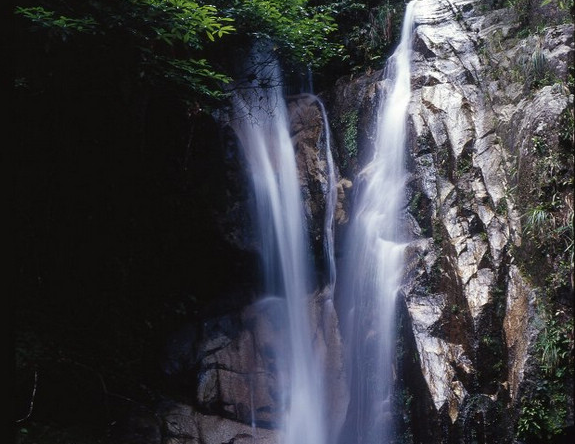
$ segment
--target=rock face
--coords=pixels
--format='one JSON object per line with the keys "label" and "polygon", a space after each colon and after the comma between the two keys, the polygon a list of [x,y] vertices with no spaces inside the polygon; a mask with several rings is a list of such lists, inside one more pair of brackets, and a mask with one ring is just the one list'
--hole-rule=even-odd
{"label": "rock face", "polygon": [[[329,195],[329,183],[327,151],[326,131],[319,98],[311,94],[302,94],[288,98],[288,111],[291,125],[290,129],[296,155],[296,159],[309,237],[313,251],[313,255],[316,260],[316,268],[320,271],[323,267],[324,254],[323,250],[326,233],[324,233],[324,221]],[[336,205],[336,219],[345,219],[346,215],[343,207],[345,200],[345,180],[339,180],[339,168],[334,164],[335,174],[335,179],[338,183],[338,197]],[[322,280],[322,276],[317,277]]]}
{"label": "rock face", "polygon": [[[289,338],[286,300],[276,297],[262,297],[244,307],[239,313],[234,311],[184,327],[171,339],[163,369],[170,379],[180,379],[179,386],[188,386],[187,396],[183,396],[183,402],[164,403],[157,412],[163,424],[162,444],[168,444],[177,442],[210,444],[237,443],[281,443],[281,426],[285,413],[285,388],[289,381],[289,365],[282,357],[288,356]],[[291,124],[291,135],[295,151],[312,252],[316,258],[318,288],[309,296],[309,311],[314,333],[313,348],[323,363],[322,378],[326,388],[327,413],[331,435],[335,437],[345,418],[348,394],[342,356],[342,346],[337,315],[334,307],[333,288],[322,285],[324,223],[328,182],[324,120],[318,98],[312,95],[305,94],[290,98],[288,105]],[[227,236],[242,248],[253,249],[255,244],[244,231],[240,237],[236,228]],[[346,185],[345,179],[339,186],[339,214],[342,219]],[[248,210],[246,200],[232,200],[228,208]],[[229,215],[221,218],[224,222],[229,220]]]}
{"label": "rock face", "polygon": [[[414,397],[410,419],[419,425],[408,434],[414,442],[467,442],[474,436],[482,442],[512,442],[533,420],[520,413],[529,409],[534,385],[547,385],[551,376],[542,374],[540,345],[552,313],[558,313],[561,321],[572,326],[572,272],[557,265],[570,259],[551,244],[564,242],[550,236],[536,242],[526,222],[525,212],[542,207],[549,208],[550,231],[571,225],[573,181],[572,136],[573,85],[569,85],[568,71],[573,62],[573,24],[548,25],[542,33],[525,33],[519,16],[529,12],[510,9],[489,10],[482,1],[418,1],[412,59],[412,97],[409,114],[410,135],[408,168],[412,172],[408,184],[409,205],[404,220],[414,239],[409,246],[403,293],[410,332],[403,334],[412,338],[417,359],[429,398],[413,380],[419,379],[406,370],[403,385]],[[341,116],[357,112],[359,146],[369,152],[373,131],[370,124],[382,75],[380,71],[346,83],[342,81],[328,97],[340,150],[339,161],[349,159],[348,133]],[[564,428],[574,422],[569,397],[559,406],[544,407]],[[353,159],[340,167],[352,180],[363,162],[361,149]],[[555,19],[554,12],[529,5],[530,11]],[[562,336],[569,345],[563,349],[567,355],[574,345],[566,330]],[[562,179],[549,179],[553,169]],[[529,257],[539,257],[540,269]],[[398,367],[414,365],[403,361]],[[561,381],[569,387],[568,378]]]}
{"label": "rock face", "polygon": [[[412,190],[412,198],[427,200],[426,214],[413,214],[432,232],[430,241],[415,249],[421,258],[427,257],[427,267],[413,266],[430,281],[438,279],[431,292],[418,284],[406,295],[423,372],[437,410],[445,408],[452,422],[456,421],[465,402],[476,389],[473,385],[480,384],[479,359],[482,353],[482,338],[491,338],[500,352],[502,338],[497,320],[488,308],[494,305],[496,296],[494,290],[502,279],[504,250],[512,240],[508,220],[513,214],[512,208],[507,215],[497,214],[496,209],[505,196],[505,171],[502,150],[496,143],[492,117],[482,89],[481,63],[475,49],[475,43],[462,25],[455,20],[453,11],[445,5],[423,2],[414,44],[413,98],[410,112],[413,134],[411,148],[415,180],[421,183]],[[497,377],[488,387],[481,387],[479,393],[496,398],[500,389]],[[471,4],[461,2],[460,8]],[[431,259],[429,250],[435,250]]]}
{"label": "rock face", "polygon": [[[468,439],[472,432],[488,441],[511,442],[523,390],[535,351],[538,316],[533,285],[514,263],[522,242],[520,195],[516,191],[516,169],[529,160],[533,137],[544,134],[550,146],[557,146],[561,115],[573,104],[573,98],[559,80],[550,85],[535,84],[533,66],[538,56],[554,79],[565,79],[566,70],[573,59],[573,25],[551,26],[542,36],[504,40],[516,22],[512,12],[504,10],[481,15],[472,1],[432,2],[421,0],[418,7],[419,14],[413,53],[413,92],[410,113],[412,131],[411,156],[410,211],[419,224],[414,234],[421,238],[412,243],[405,295],[422,371],[436,409],[447,413],[451,423],[444,439]],[[523,69],[523,76],[500,75],[497,70]],[[487,430],[475,425],[480,419],[490,426]],[[512,66],[518,60],[527,60],[531,65]],[[496,34],[500,45],[495,50],[492,39]],[[493,413],[510,408],[508,416]]]}
{"label": "rock face", "polygon": [[[287,355],[286,348],[289,344],[285,300],[275,297],[268,297],[249,305],[238,315],[224,316],[205,322],[201,328],[190,326],[183,329],[179,340],[189,345],[185,353],[180,353],[180,368],[192,381],[194,396],[185,403],[171,403],[161,408],[160,415],[167,431],[163,443],[182,442],[211,444],[232,442],[252,442],[271,443],[280,442],[280,428],[285,412],[285,385],[289,384],[288,363],[281,357]],[[323,363],[323,380],[326,387],[329,423],[335,436],[345,418],[348,395],[343,364],[338,321],[329,287],[310,296],[311,321],[315,327],[313,347]]]}
{"label": "rock face", "polygon": [[[560,429],[573,424],[570,394],[552,401],[537,397],[537,383],[556,391],[557,369],[567,361],[547,363],[541,359],[541,340],[561,330],[555,325],[572,323],[572,277],[567,256],[569,237],[562,237],[573,213],[573,160],[564,152],[573,123],[573,95],[567,80],[574,56],[572,23],[549,26],[541,33],[522,34],[519,15],[510,9],[486,10],[483,3],[471,0],[418,0],[412,59],[412,97],[409,109],[407,207],[402,218],[410,234],[404,282],[401,290],[397,377],[398,396],[395,400],[403,442],[408,443],[511,443],[528,436],[529,427],[552,427],[524,414],[529,406],[541,407]],[[289,383],[286,364],[279,357],[286,346],[286,321],[281,299],[270,298],[250,303],[240,311],[210,319],[184,332],[190,345],[165,367],[188,378],[191,395],[183,402],[164,404],[160,412],[164,425],[163,443],[281,443],[279,428],[284,407],[282,386]],[[344,421],[349,400],[337,311],[339,301],[326,281],[322,262],[327,185],[326,133],[318,98],[304,93],[288,100],[291,130],[311,243],[310,254],[316,258],[318,288],[309,297],[311,318],[315,326],[314,349],[323,358],[329,420],[334,438]],[[382,71],[352,79],[341,79],[333,90],[322,94],[331,124],[338,191],[336,210],[336,252],[349,220],[354,178],[370,153]],[[227,230],[231,242],[248,251],[255,248],[245,231]],[[524,216],[537,209],[547,211],[546,226]],[[246,201],[232,201],[228,206],[236,215],[246,211]],[[564,346],[572,353],[573,340],[561,329]],[[549,324],[551,312],[558,320]]]}

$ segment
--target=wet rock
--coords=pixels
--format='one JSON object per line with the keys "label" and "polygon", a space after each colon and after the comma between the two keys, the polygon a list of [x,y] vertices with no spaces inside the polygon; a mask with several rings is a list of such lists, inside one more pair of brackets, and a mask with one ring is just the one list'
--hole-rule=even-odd
{"label": "wet rock", "polygon": [[[270,296],[257,301],[245,308],[241,314],[225,316],[205,322],[198,340],[196,361],[197,373],[197,396],[194,404],[198,406],[198,410],[211,416],[228,419],[242,430],[248,425],[260,428],[275,429],[280,428],[285,408],[285,396],[289,382],[289,347],[287,311],[284,299]],[[337,315],[333,303],[331,289],[327,287],[310,296],[310,317],[314,329],[313,348],[322,367],[322,380],[325,385],[327,413],[334,434],[343,422],[347,405],[348,394],[342,356],[342,346]]]}
{"label": "wet rock", "polygon": [[258,428],[228,419],[212,415],[201,414],[188,405],[176,404],[163,406],[160,413],[164,423],[164,437],[161,444],[225,444],[229,443],[250,444],[275,444],[281,442],[276,431]]}
{"label": "wet rock", "polygon": [[[300,183],[307,226],[316,260],[320,265],[323,261],[325,239],[324,226],[327,208],[327,202],[330,197],[330,186],[337,186],[337,199],[334,210],[334,219],[338,225],[347,222],[347,189],[351,187],[351,182],[344,178],[340,178],[339,168],[333,160],[334,152],[328,150],[328,142],[326,138],[331,132],[329,128],[325,128],[325,124],[319,97],[309,94],[301,94],[289,97],[288,108],[292,141],[295,149],[299,183]],[[328,156],[332,156],[332,163],[334,170],[334,177],[330,179],[328,160]],[[336,184],[331,184],[329,180],[333,180]]]}
{"label": "wet rock", "polygon": [[315,326],[314,333],[313,347],[322,365],[323,376],[322,380],[325,386],[326,399],[325,399],[327,422],[330,426],[328,433],[331,439],[334,443],[340,429],[344,423],[350,396],[344,364],[343,353],[343,346],[338,317],[335,307],[332,293],[333,289],[328,286],[321,291],[315,293],[311,306],[311,323]]}
{"label": "wet rock", "polygon": [[[542,37],[513,38],[518,28],[509,10],[494,11],[485,15],[480,15],[469,0],[441,3],[424,0],[418,3],[413,55],[412,98],[409,114],[411,131],[409,196],[417,196],[409,210],[421,227],[412,229],[413,236],[429,238],[415,240],[407,250],[408,262],[404,292],[423,374],[437,411],[444,409],[454,425],[473,396],[510,397],[515,401],[525,375],[525,365],[533,356],[533,291],[513,263],[512,249],[521,245],[520,211],[513,197],[515,168],[529,176],[531,138],[544,135],[551,145],[557,143],[559,117],[570,103],[569,93],[558,84],[539,87],[531,57],[541,57],[546,69],[565,79],[566,64],[573,60],[573,25],[561,25],[549,28]],[[508,370],[492,371],[489,376],[506,381],[495,393],[486,382],[481,382],[485,344],[501,336],[505,330],[506,350],[493,349]],[[508,307],[504,310],[498,309],[501,291]],[[501,77],[493,76],[493,69],[501,70]],[[514,70],[522,75],[522,79],[509,74]]]}
{"label": "wet rock", "polygon": [[531,352],[532,347],[537,335],[534,320],[536,316],[535,309],[535,295],[533,289],[527,284],[516,266],[512,265],[509,270],[509,285],[507,294],[506,311],[503,325],[509,353],[509,366],[508,381],[510,398],[517,403],[521,383],[524,378]]}
{"label": "wet rock", "polygon": [[267,427],[276,426],[281,422],[282,404],[281,396],[282,386],[286,382],[285,363],[280,361],[287,354],[286,345],[286,323],[284,301],[278,298],[267,298],[249,306],[238,316],[215,319],[204,326],[202,341],[198,349],[197,392],[197,405],[204,411],[247,424],[260,424]]}

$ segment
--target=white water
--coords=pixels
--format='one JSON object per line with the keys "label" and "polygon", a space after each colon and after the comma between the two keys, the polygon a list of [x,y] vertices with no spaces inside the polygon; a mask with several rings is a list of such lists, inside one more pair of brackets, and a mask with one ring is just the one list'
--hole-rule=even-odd
{"label": "white water", "polygon": [[383,87],[384,92],[378,112],[373,158],[356,179],[359,189],[347,241],[347,251],[345,275],[341,297],[348,300],[346,317],[341,321],[345,326],[346,343],[348,352],[347,359],[351,397],[346,424],[340,440],[341,444],[378,444],[390,442],[393,432],[392,392],[394,379],[395,319],[395,303],[402,276],[404,247],[399,224],[400,212],[404,205],[404,186],[406,178],[404,167],[404,157],[407,109],[410,98],[410,59],[414,13],[414,2],[410,2],[406,10],[400,44],[388,62]]}
{"label": "white water", "polygon": [[327,263],[327,282],[333,292],[336,282],[336,268],[334,246],[335,241],[334,237],[335,209],[337,201],[337,183],[333,158],[331,148],[331,134],[326,111],[324,105],[319,98],[316,98],[322,114],[325,138],[325,153],[327,168],[327,188],[325,194],[324,239],[324,256]]}
{"label": "white water", "polygon": [[257,80],[248,85],[244,84],[236,90],[234,105],[234,113],[238,118],[232,121],[232,125],[240,141],[252,181],[260,234],[264,283],[264,294],[284,297],[287,305],[289,341],[287,356],[282,357],[288,364],[289,381],[286,382],[289,388],[284,395],[285,410],[282,442],[286,444],[322,444],[326,443],[325,434],[322,379],[319,364],[313,351],[308,298],[310,283],[308,262],[306,250],[308,243],[293,145],[290,139],[286,106],[282,97],[280,72],[274,60],[266,60],[262,54],[254,54],[250,72],[258,72]]}

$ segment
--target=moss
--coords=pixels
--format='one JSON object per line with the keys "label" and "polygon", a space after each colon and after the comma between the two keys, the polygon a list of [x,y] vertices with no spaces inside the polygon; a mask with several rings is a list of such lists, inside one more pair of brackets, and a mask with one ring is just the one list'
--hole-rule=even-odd
{"label": "moss", "polygon": [[433,223],[432,228],[432,234],[434,241],[437,246],[441,246],[441,245],[443,241],[443,229],[440,220],[436,219]]}
{"label": "moss", "polygon": [[347,153],[350,157],[356,157],[358,152],[358,123],[359,117],[357,109],[353,109],[346,112],[342,115],[340,119],[343,130],[344,146]]}
{"label": "moss", "polygon": [[501,198],[498,203],[495,209],[496,214],[503,216],[507,216],[509,208],[508,207],[508,203],[506,198]]}
{"label": "moss", "polygon": [[409,209],[411,214],[416,215],[418,214],[421,202],[422,193],[420,191],[416,191],[413,195],[409,203]]}

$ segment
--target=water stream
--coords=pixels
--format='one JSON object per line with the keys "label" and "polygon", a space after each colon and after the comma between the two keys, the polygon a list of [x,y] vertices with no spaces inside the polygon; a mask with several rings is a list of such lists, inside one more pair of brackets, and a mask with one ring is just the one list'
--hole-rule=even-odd
{"label": "water stream", "polygon": [[[404,203],[406,115],[410,96],[410,58],[413,21],[413,1],[407,7],[400,44],[386,66],[376,125],[376,133],[372,159],[356,178],[357,194],[345,251],[347,264],[339,293],[348,301],[346,316],[342,321],[348,350],[347,359],[351,397],[347,417],[340,440],[341,444],[377,444],[389,442],[393,432],[392,386],[395,339],[395,301],[402,274],[404,246],[398,221]],[[327,444],[327,437],[334,433],[327,428],[323,366],[313,348],[313,329],[310,323],[311,270],[313,266],[307,255],[309,245],[294,150],[290,137],[287,110],[282,94],[282,77],[276,61],[268,57],[269,52],[254,50],[246,69],[246,80],[234,93],[232,125],[242,148],[254,194],[262,264],[263,297],[285,301],[287,309],[287,337],[285,350],[275,350],[287,364],[287,379],[281,383],[283,399],[282,444]],[[336,268],[334,254],[334,214],[337,195],[327,116],[323,104],[317,99],[322,115],[325,132],[325,157],[328,178],[325,189],[324,250],[327,280],[332,297],[336,281]]]}
{"label": "water stream", "polygon": [[232,123],[241,145],[251,177],[255,200],[261,246],[264,287],[264,295],[285,298],[289,330],[286,350],[277,350],[288,364],[288,380],[280,385],[288,387],[284,394],[284,417],[282,442],[286,444],[322,444],[326,442],[325,434],[322,376],[312,345],[309,305],[311,265],[307,255],[308,241],[293,144],[290,138],[288,117],[281,86],[282,82],[280,71],[275,60],[270,60],[264,51],[253,53],[250,72],[258,72],[255,80],[237,89],[234,104],[234,112],[238,117]]}
{"label": "water stream", "polygon": [[402,275],[404,247],[399,221],[400,213],[405,201],[404,188],[406,177],[404,166],[407,109],[410,98],[410,59],[415,2],[411,2],[406,9],[400,44],[386,65],[377,119],[375,140],[372,159],[356,178],[357,194],[348,236],[342,288],[338,293],[347,301],[342,321],[346,343],[351,398],[341,443],[374,444],[390,442],[393,432],[393,399],[395,332],[395,302]]}
{"label": "water stream", "polygon": [[334,246],[335,242],[335,209],[337,201],[337,181],[333,157],[331,147],[331,134],[326,110],[324,105],[318,97],[317,102],[321,112],[324,130],[325,144],[325,154],[327,170],[327,187],[325,195],[324,240],[324,257],[327,263],[326,270],[328,285],[333,293],[336,283],[336,267]]}

